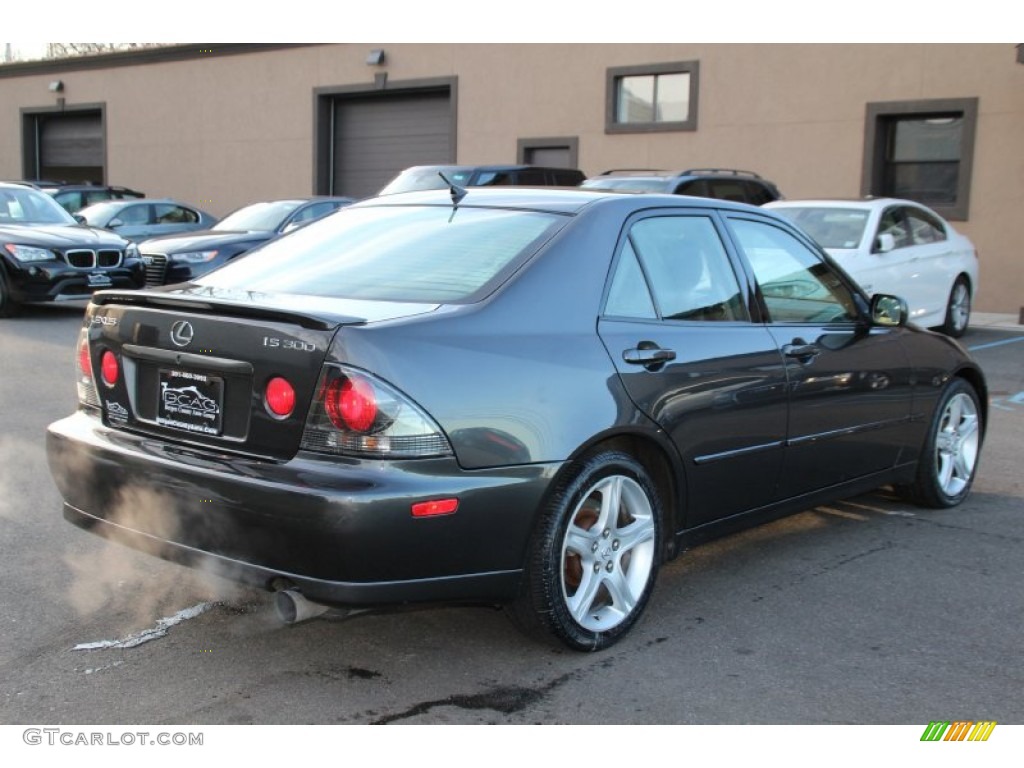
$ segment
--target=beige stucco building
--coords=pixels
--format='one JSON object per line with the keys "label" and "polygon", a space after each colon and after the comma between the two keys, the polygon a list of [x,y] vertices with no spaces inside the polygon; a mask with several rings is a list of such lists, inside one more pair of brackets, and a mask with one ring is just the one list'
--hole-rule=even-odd
{"label": "beige stucco building", "polygon": [[373,44],[275,45],[190,45],[59,61],[10,64],[0,67],[0,178],[93,178],[195,203],[218,215],[255,200],[316,193],[371,195],[399,168],[432,162],[573,164],[591,176],[610,168],[749,168],[774,182],[788,198],[903,193],[934,206],[975,242],[981,259],[981,282],[975,309],[1016,314],[1024,304],[1024,66],[1020,49],[1011,44],[820,45],[756,44]]}

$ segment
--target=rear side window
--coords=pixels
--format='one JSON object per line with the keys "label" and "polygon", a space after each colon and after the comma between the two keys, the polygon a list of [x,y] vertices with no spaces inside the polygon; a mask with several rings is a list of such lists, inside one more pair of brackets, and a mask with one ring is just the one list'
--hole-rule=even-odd
{"label": "rear side window", "polygon": [[472,301],[492,290],[570,220],[564,216],[535,212],[472,208],[384,206],[346,210],[308,226],[198,280],[203,285],[271,293],[286,293],[374,300],[443,303]]}
{"label": "rear side window", "polygon": [[[699,216],[664,216],[643,219],[632,226],[611,286],[606,312],[619,316],[649,318],[656,312],[662,319],[688,321],[730,321],[747,320],[747,315],[738,284],[723,246],[710,219]],[[646,289],[649,285],[656,306],[650,307]]]}

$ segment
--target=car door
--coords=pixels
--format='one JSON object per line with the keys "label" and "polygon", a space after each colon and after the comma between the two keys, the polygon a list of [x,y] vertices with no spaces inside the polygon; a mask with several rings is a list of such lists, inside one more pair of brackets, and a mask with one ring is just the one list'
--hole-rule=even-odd
{"label": "car door", "polygon": [[626,223],[598,332],[633,403],[666,433],[682,458],[686,478],[685,525],[691,527],[768,504],[776,496],[786,429],[787,394],[785,365],[775,341],[763,324],[752,322],[749,311],[750,285],[737,275],[721,237],[716,215],[707,211],[675,209],[642,215]]}
{"label": "car door", "polygon": [[903,345],[904,329],[873,327],[866,320],[864,302],[803,236],[772,220],[728,214],[729,230],[755,278],[768,322],[766,327],[777,343],[784,357],[789,389],[789,415],[781,493],[786,499],[882,471],[895,465],[910,438],[912,372]]}
{"label": "car door", "polygon": [[139,203],[124,206],[118,210],[116,215],[109,221],[108,227],[124,238],[134,241],[138,241],[149,237],[152,230],[153,220],[153,206],[147,203]]}
{"label": "car door", "polygon": [[944,224],[928,211],[912,206],[905,206],[904,211],[905,219],[912,242],[911,248],[913,252],[911,262],[916,281],[915,304],[908,299],[912,320],[921,315],[942,315],[945,310],[951,287],[960,270],[961,258],[955,254],[955,244],[948,238]]}
{"label": "car door", "polygon": [[915,309],[921,307],[926,290],[923,282],[927,278],[915,264],[918,255],[906,216],[905,205],[891,205],[883,209],[876,220],[873,233],[864,245],[869,252],[862,257],[858,255],[855,260],[843,260],[843,264],[868,294],[883,293],[901,296],[907,301],[911,318],[915,317]]}

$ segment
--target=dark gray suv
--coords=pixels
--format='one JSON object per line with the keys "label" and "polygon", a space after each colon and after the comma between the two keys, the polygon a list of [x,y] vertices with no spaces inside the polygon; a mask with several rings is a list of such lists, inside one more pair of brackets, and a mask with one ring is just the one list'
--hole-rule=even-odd
{"label": "dark gray suv", "polygon": [[611,170],[583,182],[582,187],[598,189],[678,194],[741,202],[759,206],[783,198],[777,187],[754,172],[730,169],[698,168],[679,172],[623,169]]}

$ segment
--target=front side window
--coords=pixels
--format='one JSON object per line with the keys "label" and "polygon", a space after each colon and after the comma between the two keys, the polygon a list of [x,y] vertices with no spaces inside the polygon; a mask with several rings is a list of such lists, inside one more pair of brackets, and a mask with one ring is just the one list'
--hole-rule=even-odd
{"label": "front side window", "polygon": [[769,224],[741,219],[732,219],[731,224],[737,241],[748,260],[759,284],[766,308],[773,323],[820,323],[853,322],[858,316],[855,301],[852,294],[834,271],[811,250],[789,232]]}
{"label": "front side window", "polygon": [[[896,206],[888,208],[884,211],[879,223],[878,235],[892,235],[895,249],[903,248],[912,244],[912,239],[906,219],[903,207]],[[880,249],[879,242],[876,238],[876,250]]]}
{"label": "front side window", "polygon": [[642,66],[610,68],[607,72],[606,121],[606,133],[696,130],[699,63],[695,61]]}

